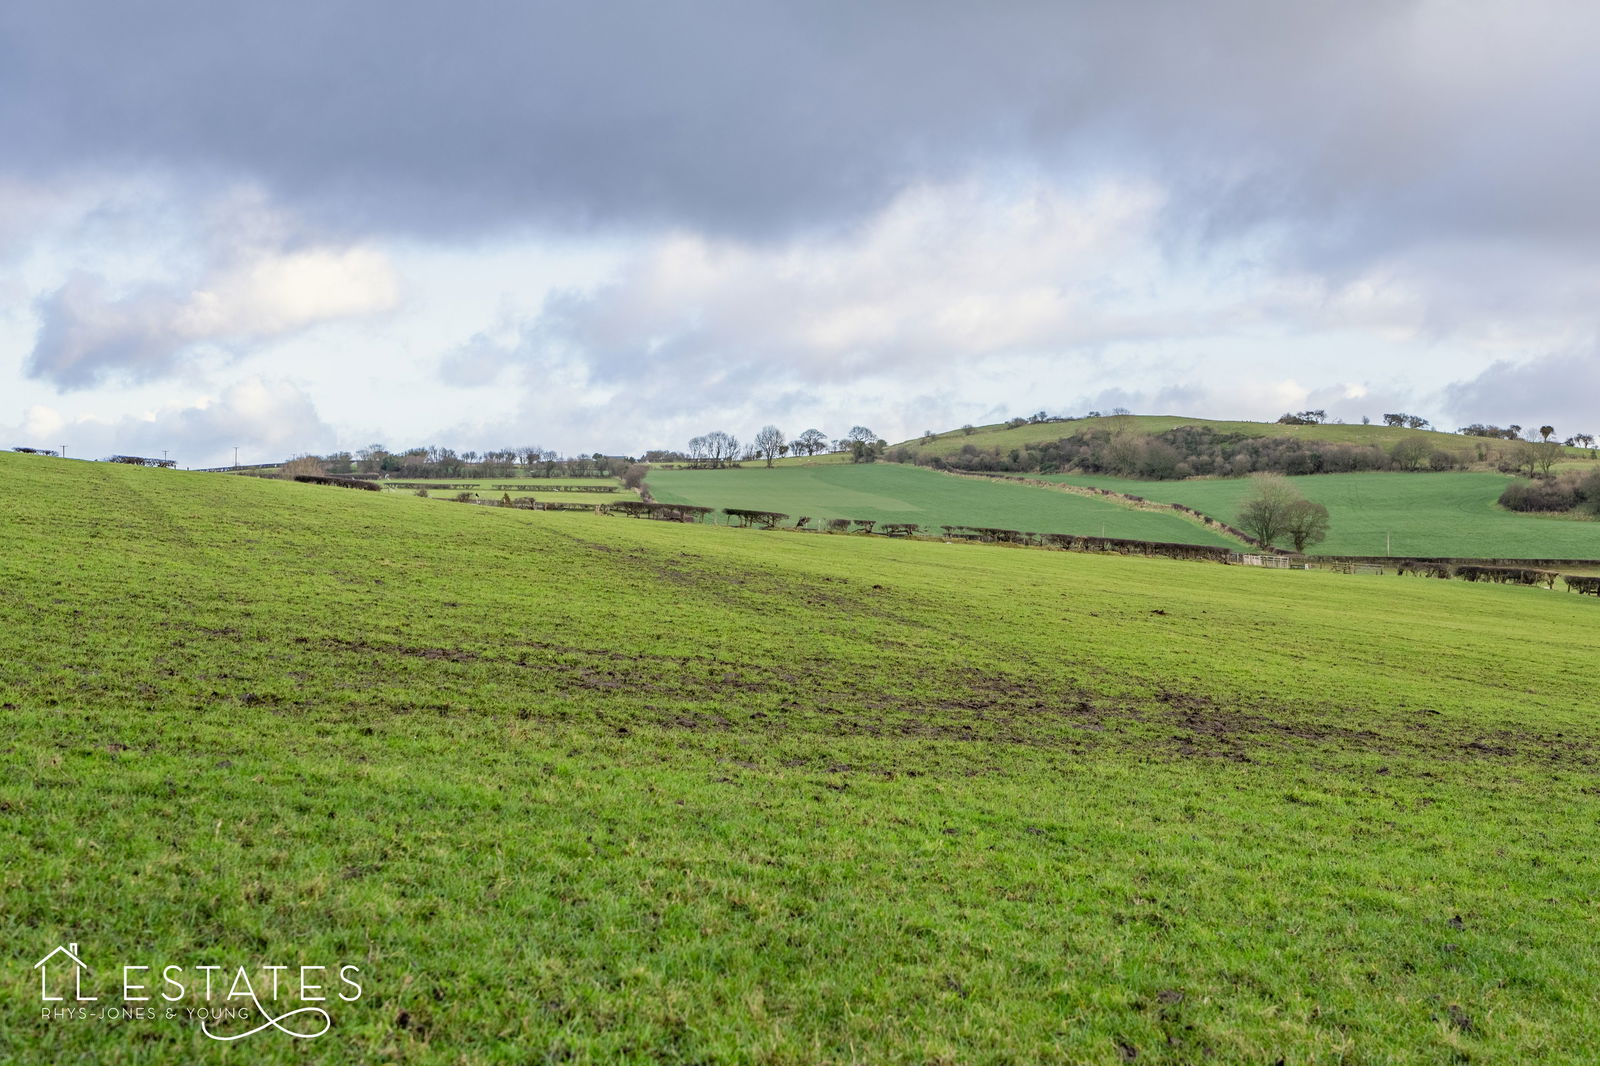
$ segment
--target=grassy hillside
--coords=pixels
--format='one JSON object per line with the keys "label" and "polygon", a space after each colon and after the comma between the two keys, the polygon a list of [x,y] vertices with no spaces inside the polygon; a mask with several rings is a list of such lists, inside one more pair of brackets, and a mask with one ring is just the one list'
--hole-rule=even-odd
{"label": "grassy hillside", "polygon": [[1170,515],[1134,510],[1103,501],[1037,487],[954,476],[897,464],[877,463],[712,470],[652,470],[647,481],[655,498],[663,502],[778,511],[797,517],[870,519],[883,522],[913,522],[935,528],[941,525],[969,525],[1197,544],[1237,545],[1196,524]]}
{"label": "grassy hillside", "polygon": [[[1592,701],[1600,602],[1542,590],[717,528],[461,506],[407,496],[0,455],[0,725],[0,951],[3,1062],[1274,1063],[1588,1062],[1600,1036],[1594,832],[1600,817],[1600,727]],[[35,959],[68,940],[113,990],[125,963],[360,964],[363,997],[330,1004],[335,1028],[315,1041],[261,1032],[230,1053],[181,1020],[41,1021]]]}
{"label": "grassy hillside", "polygon": [[[1479,557],[1600,559],[1600,522],[1509,512],[1497,506],[1496,500],[1510,478],[1492,473],[1415,473],[1372,473],[1320,475],[1288,479],[1304,497],[1325,505],[1330,511],[1331,527],[1327,541],[1314,549],[1328,554],[1383,555],[1387,537],[1392,555]],[[1156,482],[1068,475],[1046,475],[1041,479],[1101,487],[1158,501],[1184,503],[1223,521],[1233,522],[1253,487],[1249,478]]]}
{"label": "grassy hillside", "polygon": [[1331,443],[1348,443],[1389,447],[1400,440],[1413,437],[1425,438],[1434,448],[1474,459],[1481,444],[1492,449],[1508,442],[1485,441],[1452,433],[1371,425],[1337,425],[1329,424],[1301,426],[1239,421],[1224,421],[1165,415],[1128,415],[1025,425],[1009,429],[1002,424],[975,428],[971,435],[959,430],[939,434],[931,441],[920,439],[904,442],[924,456],[950,456],[968,444],[984,449],[999,447],[1002,452],[1026,443],[1052,441],[1090,430],[1122,431],[1137,434],[1155,434],[1182,426],[1203,426],[1220,433],[1235,433],[1264,437],[1287,437]]}

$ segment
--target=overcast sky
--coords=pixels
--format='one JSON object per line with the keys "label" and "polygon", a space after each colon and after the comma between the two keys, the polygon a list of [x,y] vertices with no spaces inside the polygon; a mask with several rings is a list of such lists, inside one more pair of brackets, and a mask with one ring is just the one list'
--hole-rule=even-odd
{"label": "overcast sky", "polygon": [[863,422],[890,439],[1038,411],[1075,415],[1093,408],[1262,419],[1313,406],[1350,421],[1405,409],[1451,429],[1472,421],[1555,425],[1560,435],[1600,431],[1600,8],[1583,2],[1095,3],[790,2],[570,3],[273,2],[54,2],[0,4],[0,444],[173,455],[194,466],[381,444],[635,453],[719,428],[746,439],[765,422],[837,436]]}

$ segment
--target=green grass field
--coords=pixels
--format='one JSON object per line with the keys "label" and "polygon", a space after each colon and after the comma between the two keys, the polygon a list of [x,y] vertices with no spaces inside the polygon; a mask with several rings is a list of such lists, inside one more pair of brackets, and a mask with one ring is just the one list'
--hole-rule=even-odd
{"label": "green grass field", "polygon": [[[1452,433],[1375,425],[1348,425],[1326,424],[1301,426],[1241,421],[1228,421],[1164,415],[1122,415],[1033,424],[1008,429],[1004,424],[976,427],[970,435],[959,430],[937,434],[931,442],[920,438],[904,442],[926,456],[955,454],[967,443],[985,449],[998,446],[1002,452],[1022,444],[1056,440],[1089,431],[1125,432],[1135,434],[1156,434],[1182,426],[1207,427],[1219,433],[1233,433],[1262,437],[1287,437],[1331,443],[1349,443],[1390,447],[1400,440],[1420,436],[1436,448],[1467,458],[1475,457],[1480,443],[1492,450],[1506,442],[1485,441]],[[1581,454],[1575,449],[1567,449],[1574,456]]]}
{"label": "green grass field", "polygon": [[[1593,695],[1600,602],[1543,590],[856,537],[833,537],[438,504],[406,495],[0,455],[0,700],[5,772],[0,778],[0,1061],[24,1063],[1295,1063],[1299,1064],[1590,1063],[1600,1040],[1599,728]],[[69,940],[113,990],[123,963],[359,964],[362,998],[331,1004],[333,1031],[307,1042],[267,1031],[225,1048],[182,1020],[43,1021],[35,960]]]}
{"label": "green grass field", "polygon": [[[1302,495],[1329,508],[1331,527],[1327,540],[1313,550],[1329,554],[1384,555],[1386,548],[1395,556],[1600,559],[1600,522],[1510,512],[1496,505],[1500,493],[1511,478],[1499,474],[1468,472],[1411,474],[1387,472],[1306,476],[1288,479]],[[1253,490],[1250,478],[1156,482],[1071,475],[1046,475],[1041,479],[1099,487],[1163,502],[1180,502],[1226,522],[1233,523],[1243,502]]]}
{"label": "green grass field", "polygon": [[1006,484],[979,478],[965,478],[897,464],[876,463],[711,470],[652,470],[647,481],[655,498],[661,502],[779,511],[795,517],[810,516],[814,525],[827,518],[854,518],[925,525],[937,534],[939,525],[965,525],[1170,542],[1238,546],[1198,524],[1170,515],[1136,510],[1108,502],[1034,486]]}

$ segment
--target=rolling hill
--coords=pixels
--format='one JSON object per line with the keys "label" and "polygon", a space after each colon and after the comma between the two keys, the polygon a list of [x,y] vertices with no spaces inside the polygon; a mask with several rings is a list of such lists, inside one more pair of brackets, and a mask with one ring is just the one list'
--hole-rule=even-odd
{"label": "rolling hill", "polygon": [[1286,437],[1312,441],[1392,447],[1397,441],[1414,438],[1427,441],[1433,447],[1467,459],[1476,459],[1480,446],[1490,451],[1509,443],[1444,432],[1377,425],[1332,424],[1304,425],[1215,420],[1166,415],[1122,415],[1025,424],[1012,428],[1004,424],[976,427],[970,433],[959,429],[903,442],[903,446],[923,456],[952,456],[968,445],[985,449],[997,447],[1003,452],[1026,443],[1052,441],[1091,429],[1146,436],[1185,426],[1205,427],[1219,433],[1234,433],[1257,437]]}
{"label": "rolling hill", "polygon": [[364,990],[315,1041],[262,1033],[245,1040],[251,1062],[1061,1063],[1587,1061],[1600,1040],[1592,841],[1600,810],[1600,723],[1592,712],[1599,601],[1536,589],[1295,572],[918,541],[779,533],[461,505],[411,496],[0,454],[0,706],[6,773],[0,776],[0,986],[13,1011],[0,1028],[0,1058],[20,1062],[147,1063],[230,1058],[183,1019],[42,1021],[34,960],[70,940],[114,999],[120,963],[359,964]]}

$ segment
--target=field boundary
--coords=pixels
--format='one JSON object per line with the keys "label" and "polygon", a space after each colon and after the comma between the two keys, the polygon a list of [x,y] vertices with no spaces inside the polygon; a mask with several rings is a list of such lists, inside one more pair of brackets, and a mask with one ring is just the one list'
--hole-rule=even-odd
{"label": "field boundary", "polygon": [[1166,504],[1130,494],[1088,486],[1081,486],[1032,478],[982,472],[945,469],[938,472],[963,478],[977,478],[1000,482],[1024,484],[1112,502],[1131,510],[1141,510],[1165,514],[1174,514],[1194,524],[1226,536],[1254,549],[1279,554],[1292,554],[1283,549],[1262,545],[1259,541],[1240,530],[1205,513],[1179,503]]}

